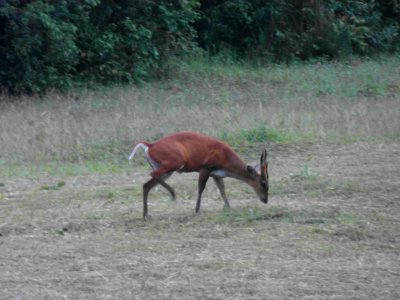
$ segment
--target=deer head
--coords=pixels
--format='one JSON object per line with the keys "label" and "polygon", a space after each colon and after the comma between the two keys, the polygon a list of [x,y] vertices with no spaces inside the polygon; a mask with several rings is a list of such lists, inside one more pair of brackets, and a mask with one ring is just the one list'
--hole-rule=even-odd
{"label": "deer head", "polygon": [[263,203],[267,203],[268,201],[269,180],[268,173],[267,151],[265,148],[261,154],[260,163],[254,168],[250,166],[247,167],[248,172],[252,175],[252,180],[251,185],[254,189],[257,194],[260,198],[260,199]]}

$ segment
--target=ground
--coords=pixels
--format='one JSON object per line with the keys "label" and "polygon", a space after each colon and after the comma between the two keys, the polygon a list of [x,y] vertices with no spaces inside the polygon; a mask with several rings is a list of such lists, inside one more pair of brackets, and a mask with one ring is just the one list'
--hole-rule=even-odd
{"label": "ground", "polygon": [[[167,191],[160,189],[151,192],[149,199],[149,211],[152,217],[149,221],[142,221],[141,185],[148,179],[149,168],[134,160],[131,172],[121,174],[51,177],[44,175],[29,179],[24,178],[0,180],[0,299],[400,299],[400,293],[400,143],[394,142],[365,141],[339,144],[318,143],[287,145],[283,144],[269,145],[270,201],[267,205],[261,203],[247,186],[235,180],[227,180],[226,187],[232,210],[223,212],[223,203],[213,182],[209,182],[204,195],[200,214],[194,215],[196,192],[196,174],[175,174],[168,181],[177,190],[177,202],[170,201]],[[255,163],[263,146],[248,150],[247,159]]]}

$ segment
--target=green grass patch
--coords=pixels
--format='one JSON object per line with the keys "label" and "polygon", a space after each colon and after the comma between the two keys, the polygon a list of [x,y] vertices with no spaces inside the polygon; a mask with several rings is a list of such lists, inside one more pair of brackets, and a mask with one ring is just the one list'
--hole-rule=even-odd
{"label": "green grass patch", "polygon": [[120,203],[126,204],[131,203],[137,200],[138,199],[142,199],[142,186],[140,185],[131,185],[133,186],[129,188],[119,189],[110,188],[98,189],[92,196],[92,198],[96,198],[96,199],[100,198],[106,200],[105,203],[117,203],[122,204]]}
{"label": "green grass patch", "polygon": [[339,215],[338,219],[340,223],[340,224],[349,225],[356,225],[361,223],[361,222],[358,217],[354,216],[356,215],[346,214],[342,214],[340,215]]}
{"label": "green grass patch", "polygon": [[[281,143],[313,142],[323,140],[331,142],[351,143],[357,141],[398,141],[399,113],[397,101],[400,90],[400,56],[393,56],[366,60],[333,62],[319,61],[286,65],[258,65],[251,62],[242,62],[195,57],[187,61],[177,61],[176,76],[161,82],[152,82],[140,86],[101,88],[95,91],[73,91],[70,95],[50,94],[28,102],[24,105],[2,105],[0,117],[0,159],[0,178],[19,177],[33,177],[41,173],[48,175],[68,175],[104,174],[127,171],[132,166],[126,163],[132,142],[139,139],[155,140],[170,133],[183,130],[192,130],[215,136],[227,142],[240,152],[246,152],[249,148],[270,142]],[[136,167],[146,161],[137,159],[134,163]]]}
{"label": "green grass patch", "polygon": [[229,132],[221,132],[217,137],[234,147],[239,148],[251,147],[255,144],[270,142],[283,143],[287,143],[296,141],[298,136],[271,128],[263,124],[253,128],[239,129],[237,131]]}
{"label": "green grass patch", "polygon": [[60,190],[65,184],[65,182],[64,181],[60,181],[56,183],[51,185],[45,185],[41,186],[41,190]]}
{"label": "green grass patch", "polygon": [[225,209],[220,213],[211,217],[214,221],[219,222],[230,222],[249,223],[255,221],[268,220],[272,221],[276,221],[288,223],[293,223],[295,219],[295,214],[287,209],[285,208],[274,208],[267,210],[263,210],[256,208],[246,208],[238,209],[233,208],[229,209]]}
{"label": "green grass patch", "polygon": [[244,209],[224,209],[222,213],[219,214],[212,217],[216,222],[251,222],[259,220],[264,220],[273,218],[273,216],[269,213],[256,208],[246,208]]}
{"label": "green grass patch", "polygon": [[297,62],[290,64],[261,64],[250,61],[234,61],[213,59],[201,57],[192,57],[188,60],[176,63],[177,81],[217,80],[222,82],[231,81],[246,83],[253,83],[268,84],[279,99],[291,101],[300,95],[309,95],[316,100],[321,96],[330,95],[342,98],[350,98],[358,96],[379,96],[391,94],[393,86],[398,86],[399,73],[395,66],[399,66],[400,60],[398,56],[383,56],[373,59],[350,58],[347,60],[330,62],[320,60],[304,62]]}
{"label": "green grass patch", "polygon": [[304,167],[302,171],[297,173],[291,174],[290,173],[290,178],[293,179],[301,179],[299,180],[306,179],[317,179],[319,175],[319,173],[318,172],[314,172],[310,166],[306,165],[304,165]]}
{"label": "green grass patch", "polygon": [[270,221],[286,223],[292,223],[315,226],[336,224],[350,226],[359,224],[360,220],[354,215],[347,213],[341,213],[338,209],[334,208],[301,210],[294,210],[284,207],[273,207],[267,210],[264,210],[256,208],[237,208],[225,209],[220,213],[210,216],[211,221],[226,223],[224,222],[241,223],[250,223],[256,221]]}

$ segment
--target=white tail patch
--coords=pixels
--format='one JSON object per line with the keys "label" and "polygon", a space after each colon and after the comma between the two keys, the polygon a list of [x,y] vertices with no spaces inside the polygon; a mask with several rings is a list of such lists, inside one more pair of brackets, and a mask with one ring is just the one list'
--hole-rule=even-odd
{"label": "white tail patch", "polygon": [[140,143],[136,145],[129,157],[129,160],[131,160],[135,155],[138,149],[141,148],[144,150],[146,157],[147,160],[151,167],[155,170],[159,168],[159,164],[156,162],[149,156],[148,151],[149,147],[146,145],[142,143]]}
{"label": "white tail patch", "polygon": [[139,148],[142,148],[148,157],[147,153],[149,148],[149,147],[142,143],[140,143],[136,145],[130,155],[128,159],[129,160],[130,160],[134,157],[136,153]]}

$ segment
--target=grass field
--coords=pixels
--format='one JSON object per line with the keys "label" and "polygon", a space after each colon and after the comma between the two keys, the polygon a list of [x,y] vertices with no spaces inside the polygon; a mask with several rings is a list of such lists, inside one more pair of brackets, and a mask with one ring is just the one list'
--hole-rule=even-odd
{"label": "grass field", "polygon": [[[73,91],[66,95],[51,93],[34,102],[27,98],[12,99],[12,105],[2,101],[0,109],[0,299],[398,299],[400,295],[400,190],[398,182],[400,175],[400,58],[385,57],[380,59],[251,68],[246,65],[226,65],[198,60],[180,65],[170,79],[137,87],[117,87],[91,91]],[[168,181],[177,191],[177,202],[172,202],[166,190],[156,189],[149,196],[150,221],[142,221],[142,185],[149,177],[149,168],[139,154],[131,164],[126,161],[135,140],[152,140],[178,130],[195,130],[227,140],[249,163],[256,163],[264,146],[269,149],[270,201],[267,205],[260,202],[248,187],[228,178],[226,186],[232,209],[226,212],[216,187],[210,182],[205,190],[200,214],[194,214],[197,185],[197,174],[175,174]]]}
{"label": "grass field", "polygon": [[30,98],[12,99],[12,106],[5,96],[0,101],[0,163],[24,161],[37,162],[50,161],[87,162],[112,162],[113,166],[126,159],[126,153],[130,151],[135,140],[146,139],[153,140],[167,134],[181,130],[195,130],[225,139],[236,147],[248,147],[255,143],[264,143],[267,135],[269,141],[288,142],[321,140],[339,142],[364,139],[397,137],[400,124],[398,99],[400,78],[398,57],[388,57],[370,61],[352,61],[339,63],[284,65],[254,68],[244,65],[224,65],[202,61],[181,64],[171,79],[136,87],[118,87],[88,91],[84,90],[73,91],[66,95],[50,93],[35,101]]}

